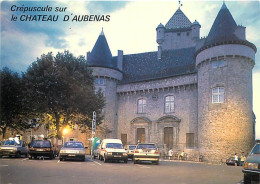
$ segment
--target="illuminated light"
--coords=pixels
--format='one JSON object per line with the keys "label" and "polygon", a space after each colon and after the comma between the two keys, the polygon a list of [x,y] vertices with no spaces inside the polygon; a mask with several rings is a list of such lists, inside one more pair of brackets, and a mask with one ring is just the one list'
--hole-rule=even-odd
{"label": "illuminated light", "polygon": [[64,135],[68,134],[70,130],[68,126],[66,127],[64,127],[62,132],[63,134]]}
{"label": "illuminated light", "polygon": [[139,153],[139,151],[137,150],[135,150],[135,153]]}

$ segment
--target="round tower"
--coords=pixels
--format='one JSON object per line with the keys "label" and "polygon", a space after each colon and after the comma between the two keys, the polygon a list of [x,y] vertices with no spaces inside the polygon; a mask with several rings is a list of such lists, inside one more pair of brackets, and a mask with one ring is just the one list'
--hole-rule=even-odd
{"label": "round tower", "polygon": [[105,129],[106,133],[106,138],[117,138],[117,96],[116,92],[117,84],[122,78],[122,72],[118,69],[117,65],[117,61],[113,58],[108,44],[102,28],[102,31],[97,40],[92,50],[87,57],[87,62],[89,66],[93,71],[93,75],[95,78],[95,87],[97,92],[99,89],[103,92],[105,99],[105,108],[103,109],[103,113],[104,117],[103,122],[101,126]]}
{"label": "round tower", "polygon": [[251,43],[236,36],[235,32],[237,25],[229,11],[224,3],[216,18],[203,46],[196,52],[196,65],[198,72],[198,147],[201,153],[204,157],[206,161],[218,163],[235,154],[239,155],[243,152],[248,153],[252,147],[254,142],[254,131],[252,100],[252,70],[255,63],[256,46]]}
{"label": "round tower", "polygon": [[163,24],[160,23],[157,27],[156,29],[157,35],[157,40],[156,40],[159,45],[161,45],[164,41],[165,34],[164,33],[165,28]]}

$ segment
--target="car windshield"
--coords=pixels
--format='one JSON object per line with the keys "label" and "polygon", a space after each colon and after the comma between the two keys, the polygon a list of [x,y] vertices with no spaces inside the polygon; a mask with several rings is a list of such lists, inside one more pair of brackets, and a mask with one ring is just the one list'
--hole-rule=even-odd
{"label": "car windshield", "polygon": [[110,148],[119,149],[123,149],[123,145],[119,143],[107,143],[106,146],[106,148]]}
{"label": "car windshield", "polygon": [[44,141],[40,140],[38,141],[33,141],[31,144],[32,147],[51,147],[50,141]]}
{"label": "car windshield", "polygon": [[18,144],[13,140],[6,140],[8,141],[4,141],[2,145],[20,145],[22,143]]}
{"label": "car windshield", "polygon": [[80,142],[66,142],[64,145],[64,147],[69,148],[84,148],[83,144]]}
{"label": "car windshield", "polygon": [[251,154],[260,154],[260,144],[259,144],[255,145],[255,146],[252,151]]}
{"label": "car windshield", "polygon": [[156,146],[153,144],[138,144],[137,147],[137,149],[156,149]]}
{"label": "car windshield", "polygon": [[137,147],[135,145],[133,146],[129,146],[129,150],[133,150]]}

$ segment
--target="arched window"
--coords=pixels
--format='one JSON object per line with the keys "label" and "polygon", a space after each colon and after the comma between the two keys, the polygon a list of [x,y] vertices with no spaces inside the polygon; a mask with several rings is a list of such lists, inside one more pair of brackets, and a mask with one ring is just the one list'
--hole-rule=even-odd
{"label": "arched window", "polygon": [[172,95],[168,95],[170,96],[166,96],[165,99],[165,107],[164,110],[165,108],[165,113],[169,113],[174,112],[174,96]]}
{"label": "arched window", "polygon": [[146,99],[142,98],[138,100],[137,105],[137,113],[146,113],[146,107],[147,103],[146,105]]}
{"label": "arched window", "polygon": [[225,91],[224,87],[215,87],[217,88],[213,88],[212,91],[212,103],[224,103],[224,99],[225,99],[224,95]]}

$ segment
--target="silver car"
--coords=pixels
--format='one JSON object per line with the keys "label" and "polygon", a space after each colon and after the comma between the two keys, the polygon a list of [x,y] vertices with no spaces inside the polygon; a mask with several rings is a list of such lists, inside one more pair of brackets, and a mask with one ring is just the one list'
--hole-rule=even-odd
{"label": "silver car", "polygon": [[28,149],[27,144],[23,141],[19,141],[19,143],[18,143],[13,140],[6,140],[8,141],[3,141],[2,145],[0,147],[0,157],[5,156],[13,157],[11,156],[21,157],[21,155],[24,155],[26,158],[28,154]]}
{"label": "silver car", "polygon": [[85,161],[85,148],[82,142],[76,141],[68,141],[70,142],[66,142],[60,150],[59,159],[61,161],[68,159],[78,159],[82,161]]}

